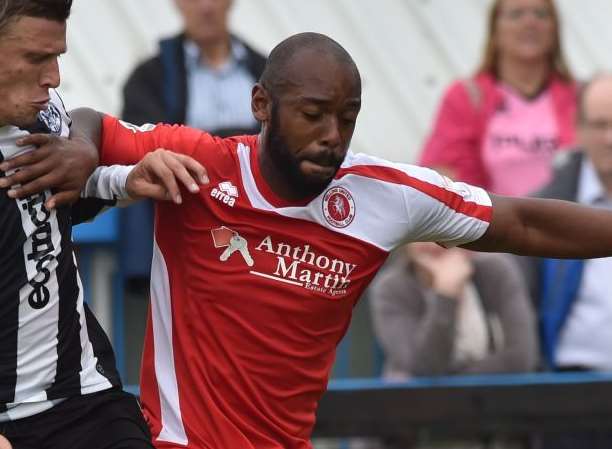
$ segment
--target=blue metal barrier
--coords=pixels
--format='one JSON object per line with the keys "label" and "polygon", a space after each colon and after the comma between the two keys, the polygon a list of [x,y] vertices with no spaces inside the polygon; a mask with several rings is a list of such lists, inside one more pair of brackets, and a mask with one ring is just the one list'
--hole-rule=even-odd
{"label": "blue metal barrier", "polygon": [[[421,432],[440,437],[487,437],[500,434],[518,436],[546,433],[591,430],[612,432],[612,373],[581,373],[538,373],[522,374],[424,377],[401,382],[376,379],[335,379],[330,381],[328,390],[323,396],[319,404],[313,438],[375,437],[379,438],[394,437]],[[137,385],[130,385],[125,388],[137,396],[140,391]]]}
{"label": "blue metal barrier", "polygon": [[610,432],[612,428],[612,373],[545,373],[502,375],[453,376],[418,378],[409,381],[399,382],[376,379],[336,379],[331,381],[327,392],[320,401],[314,435],[318,437],[398,437],[410,432],[441,436],[468,436],[485,437],[502,433],[507,435],[522,436],[530,434],[590,430]]}
{"label": "blue metal barrier", "polygon": [[[120,227],[120,210],[113,208],[100,215],[92,222],[80,224],[73,227],[73,239],[78,253],[79,267],[84,289],[85,301],[91,304],[96,303],[110,309],[108,314],[112,319],[112,332],[110,336],[115,352],[117,367],[122,378],[125,378],[126,371],[125,366],[125,342],[124,337],[123,294],[124,285],[123,272],[119,267],[120,259],[119,255]],[[111,282],[110,297],[94,290],[95,278],[100,275],[100,271],[96,265],[96,253],[101,250],[111,251],[115,268],[110,279],[102,279],[101,282]]]}
{"label": "blue metal barrier", "polygon": [[119,211],[116,209],[110,209],[98,217],[92,222],[80,224],[73,227],[73,239],[76,244],[113,244],[117,242],[119,238]]}
{"label": "blue metal barrier", "polygon": [[493,387],[520,386],[547,385],[563,385],[593,383],[612,383],[612,373],[580,372],[566,372],[560,373],[542,372],[540,373],[502,374],[476,375],[465,375],[418,377],[403,381],[387,380],[376,378],[346,379],[332,379],[329,383],[328,390],[335,391],[381,390],[437,388]]}

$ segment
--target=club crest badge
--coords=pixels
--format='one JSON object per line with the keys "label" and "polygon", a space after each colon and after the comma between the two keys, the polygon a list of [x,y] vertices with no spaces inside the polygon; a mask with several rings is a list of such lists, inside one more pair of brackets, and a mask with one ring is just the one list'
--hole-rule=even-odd
{"label": "club crest badge", "polygon": [[60,112],[58,108],[53,103],[49,103],[47,109],[39,113],[39,118],[42,123],[46,126],[51,134],[60,134],[62,125],[62,121]]}
{"label": "club crest badge", "polygon": [[323,208],[323,214],[327,222],[334,227],[339,228],[344,228],[351,224],[355,216],[355,204],[352,196],[349,191],[342,187],[332,187],[324,193],[322,208]]}

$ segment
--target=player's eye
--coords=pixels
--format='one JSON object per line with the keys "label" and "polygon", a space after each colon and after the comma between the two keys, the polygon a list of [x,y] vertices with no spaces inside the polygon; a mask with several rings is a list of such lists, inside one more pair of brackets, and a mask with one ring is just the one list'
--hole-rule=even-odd
{"label": "player's eye", "polygon": [[31,54],[27,56],[28,61],[33,64],[42,64],[52,58],[56,58],[57,56],[56,55],[40,54]]}
{"label": "player's eye", "polygon": [[350,125],[354,125],[356,122],[356,116],[354,115],[346,115],[342,117],[343,122]]}
{"label": "player's eye", "polygon": [[314,121],[318,120],[321,116],[322,114],[318,111],[303,110],[302,113],[303,115],[307,120]]}

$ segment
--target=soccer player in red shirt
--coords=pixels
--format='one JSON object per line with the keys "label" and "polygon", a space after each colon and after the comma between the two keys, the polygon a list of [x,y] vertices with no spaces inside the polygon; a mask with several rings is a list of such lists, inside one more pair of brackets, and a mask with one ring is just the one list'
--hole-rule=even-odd
{"label": "soccer player in red shirt", "polygon": [[93,139],[101,137],[101,156],[104,164],[131,164],[159,146],[192,156],[207,168],[210,184],[195,195],[184,195],[182,205],[165,202],[157,205],[151,295],[152,304],[143,360],[141,397],[157,448],[253,449],[270,448],[309,449],[317,404],[326,387],[336,348],[348,326],[354,304],[393,248],[410,241],[434,241],[447,246],[462,245],[470,249],[504,251],[563,257],[588,257],[612,255],[612,213],[556,201],[517,199],[489,196],[484,190],[452,181],[428,169],[392,162],[348,151],[361,103],[361,84],[358,69],[344,48],[326,36],[305,32],[285,40],[271,52],[263,77],[253,90],[252,110],[262,125],[261,135],[221,139],[186,127],[163,125],[137,127],[108,116],[86,113],[72,115]]}

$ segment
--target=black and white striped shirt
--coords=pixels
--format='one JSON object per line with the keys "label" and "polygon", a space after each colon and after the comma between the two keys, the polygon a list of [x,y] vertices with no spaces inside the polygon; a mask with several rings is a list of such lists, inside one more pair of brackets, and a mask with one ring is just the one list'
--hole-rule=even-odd
{"label": "black and white striped shirt", "polygon": [[[111,346],[104,332],[83,301],[83,289],[78,272],[71,239],[72,209],[68,207],[48,211],[43,205],[50,191],[19,200],[8,198],[6,189],[0,189],[0,417],[0,421],[13,420],[44,411],[65,398],[104,390],[120,384]],[[34,132],[42,132],[65,136],[69,135],[70,119],[57,93],[52,91],[49,107],[40,113],[36,124],[29,130],[7,125],[0,128],[0,162],[32,149],[15,146],[17,139]],[[11,175],[1,172],[0,176]]]}

